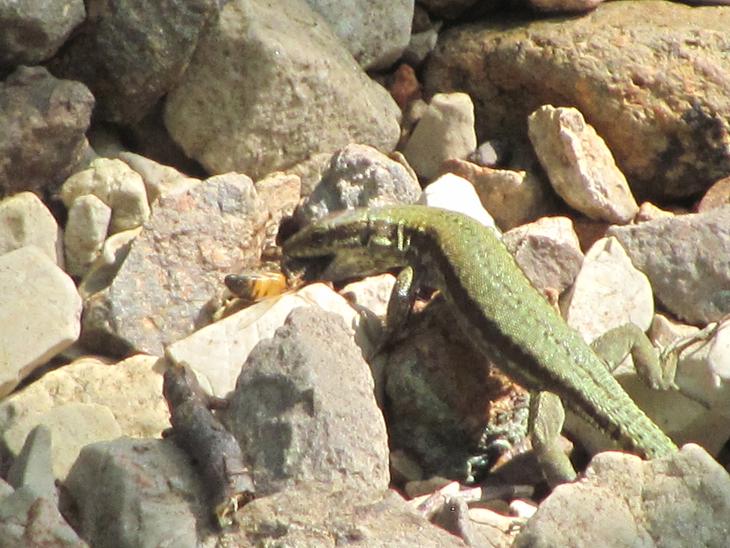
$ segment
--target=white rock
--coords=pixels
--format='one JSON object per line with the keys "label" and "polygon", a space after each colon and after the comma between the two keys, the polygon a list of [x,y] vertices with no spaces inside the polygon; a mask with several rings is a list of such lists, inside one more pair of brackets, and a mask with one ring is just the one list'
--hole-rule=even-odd
{"label": "white rock", "polygon": [[646,331],[652,323],[654,309],[652,289],[646,276],[634,267],[620,243],[614,238],[605,238],[596,242],[585,256],[584,262],[573,286],[566,295],[561,307],[567,323],[579,331],[585,340],[589,342],[612,328],[631,322]]}
{"label": "white rock", "polygon": [[488,227],[494,228],[498,232],[494,220],[481,203],[474,187],[470,181],[451,173],[446,173],[424,188],[418,203],[432,207],[446,209],[462,213],[471,217]]}
{"label": "white rock", "polygon": [[639,210],[623,174],[616,165],[613,157],[605,142],[583,118],[582,114],[575,108],[556,108],[550,105],[544,105],[530,115],[528,122],[530,139],[537,155],[557,193],[572,207],[591,218],[624,225],[631,220]]}
{"label": "white rock", "polygon": [[66,261],[66,269],[69,274],[79,276],[85,274],[91,264],[99,255],[106,237],[112,213],[112,209],[93,194],[76,197],[68,211],[68,218],[64,235],[64,246]]}
{"label": "white rock", "polygon": [[27,246],[0,256],[0,285],[3,289],[3,297],[0,302],[0,398],[10,392],[24,377],[72,344],[78,338],[80,330],[81,299],[72,280],[45,254],[36,246]]}
{"label": "white rock", "polygon": [[63,253],[60,246],[60,230],[53,216],[42,201],[32,192],[22,192],[0,201],[0,255],[28,245],[34,245],[44,252],[49,258],[63,267],[62,257]]}
{"label": "white rock", "polygon": [[311,284],[292,294],[287,294],[279,298],[265,300],[195,332],[191,335],[168,346],[165,355],[174,363],[187,365],[194,371],[199,382],[208,393],[223,397],[233,390],[241,368],[254,346],[262,339],[272,337],[275,330],[283,324],[290,311],[296,307],[318,305],[327,310],[340,314],[349,328],[354,332],[359,330],[360,317],[347,303],[344,299],[324,284]]}
{"label": "white rock", "polygon": [[110,227],[110,234],[134,228],[143,224],[149,216],[150,210],[145,187],[142,177],[121,160],[98,158],[92,162],[90,168],[73,175],[66,180],[61,189],[61,197],[66,207],[70,208],[73,202],[77,197],[88,194],[93,194],[112,209],[112,217]]}
{"label": "white rock", "polygon": [[444,160],[452,158],[464,159],[470,153],[476,149],[477,144],[474,126],[474,108],[471,98],[466,93],[440,93],[433,96],[428,108],[419,121],[405,147],[403,154],[419,176],[429,180],[438,175],[439,166]]}
{"label": "white rock", "polygon": [[119,154],[119,159],[123,161],[132,169],[141,175],[144,182],[149,203],[153,204],[157,198],[161,195],[173,192],[181,192],[185,191],[195,184],[199,184],[201,180],[196,178],[188,177],[172,167],[161,164],[143,156],[130,152],[124,151]]}

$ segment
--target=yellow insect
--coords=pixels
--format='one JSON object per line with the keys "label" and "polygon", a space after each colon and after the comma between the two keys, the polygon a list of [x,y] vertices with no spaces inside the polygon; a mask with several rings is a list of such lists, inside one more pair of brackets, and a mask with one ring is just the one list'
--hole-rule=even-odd
{"label": "yellow insect", "polygon": [[239,274],[225,276],[225,284],[230,291],[236,296],[250,303],[257,302],[264,299],[280,295],[288,291],[290,287],[289,283],[285,275],[278,271],[270,270],[264,271],[245,271]]}

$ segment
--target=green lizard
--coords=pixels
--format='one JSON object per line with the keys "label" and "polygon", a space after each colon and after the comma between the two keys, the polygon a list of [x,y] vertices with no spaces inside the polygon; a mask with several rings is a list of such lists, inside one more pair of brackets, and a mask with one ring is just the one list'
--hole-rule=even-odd
{"label": "green lizard", "polygon": [[[398,324],[410,309],[419,283],[438,289],[452,307],[458,326],[477,349],[515,380],[534,393],[546,391],[558,396],[564,406],[615,442],[617,446],[645,458],[659,457],[675,451],[677,446],[636,405],[612,376],[604,363],[574,329],[570,328],[527,278],[496,234],[468,216],[450,211],[413,205],[349,210],[309,225],[283,242],[285,265],[290,271],[301,269],[306,277],[335,280],[402,268],[388,307],[389,325]],[[575,474],[566,456],[555,449],[554,441],[562,427],[561,407],[555,407],[556,398],[547,395],[533,398],[530,423],[533,442],[548,480],[552,484],[573,479]],[[622,330],[636,338],[637,331],[646,342],[639,345],[640,353],[656,356],[650,343],[637,327]],[[673,383],[661,380],[661,375],[652,374],[658,388],[671,387]]]}

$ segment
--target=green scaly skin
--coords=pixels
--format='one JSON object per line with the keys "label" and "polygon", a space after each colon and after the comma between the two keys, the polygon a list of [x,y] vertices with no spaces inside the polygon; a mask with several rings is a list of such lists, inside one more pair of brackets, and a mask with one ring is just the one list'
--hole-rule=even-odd
{"label": "green scaly skin", "polygon": [[453,308],[460,328],[482,353],[516,381],[531,391],[549,391],[558,395],[566,407],[601,431],[620,447],[644,458],[656,458],[676,451],[676,446],[634,403],[579,334],[567,324],[531,283],[494,232],[467,216],[446,210],[413,205],[347,211],[307,226],[283,243],[284,256],[290,265],[320,269],[319,278],[331,279],[373,274],[400,267],[412,267],[418,279],[441,292]]}

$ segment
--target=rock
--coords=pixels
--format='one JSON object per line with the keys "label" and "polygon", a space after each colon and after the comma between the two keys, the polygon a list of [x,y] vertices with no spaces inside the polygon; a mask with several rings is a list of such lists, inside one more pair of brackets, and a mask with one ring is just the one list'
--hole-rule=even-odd
{"label": "rock", "polygon": [[[3,445],[8,451],[8,457],[13,458],[19,453],[28,434],[39,424],[49,425],[53,433],[53,452],[55,477],[64,477],[82,447],[89,442],[109,439],[122,434],[135,437],[156,437],[168,426],[169,413],[162,395],[162,382],[161,367],[156,365],[158,359],[152,356],[137,355],[115,364],[109,364],[94,358],[81,358],[65,366],[49,372],[40,379],[6,398],[0,404],[0,429]],[[96,413],[96,423],[82,413]],[[88,432],[88,424],[96,429]],[[75,422],[64,424],[63,420]]]}
{"label": "rock", "polygon": [[589,11],[593,9],[605,0],[529,0],[529,4],[538,11],[554,13],[575,13]]}
{"label": "rock", "polygon": [[566,217],[545,217],[533,223],[515,228],[504,234],[503,241],[521,268],[536,288],[543,292],[554,291],[559,295],[573,283],[580,270],[584,259],[577,236],[570,219]]}
{"label": "rock", "polygon": [[4,128],[0,135],[0,157],[13,159],[0,165],[0,196],[28,190],[42,194],[47,190],[52,190],[73,172],[88,147],[84,134],[89,125],[94,98],[82,83],[55,79],[43,67],[19,67],[0,84],[0,127]]}
{"label": "rock", "polygon": [[[461,91],[468,93],[475,103],[477,132],[481,139],[502,137],[515,141],[525,139],[527,115],[543,104],[574,105],[605,141],[636,195],[642,199],[678,198],[696,194],[730,172],[730,98],[726,92],[730,74],[724,53],[730,46],[730,11],[720,7],[694,8],[675,3],[645,0],[602,3],[594,12],[576,18],[516,19],[511,14],[453,28],[441,34],[436,50],[431,54],[423,77],[427,93]],[[669,37],[663,28],[673,28]]]}
{"label": "rock", "polygon": [[567,323],[575,329],[589,342],[611,329],[627,323],[633,323],[644,331],[648,329],[652,321],[654,310],[652,288],[646,276],[635,267],[617,239],[609,237],[598,241],[587,252],[581,268],[572,286],[561,302],[562,313]]}
{"label": "rock", "polygon": [[88,545],[83,542],[64,519],[54,503],[45,498],[37,496],[32,489],[23,487],[8,495],[0,498],[0,545],[10,547],[49,546],[60,548],[84,548]]}
{"label": "rock", "polygon": [[466,546],[460,539],[432,525],[424,518],[411,509],[401,497],[392,491],[333,490],[329,485],[313,482],[307,482],[273,495],[256,499],[240,512],[240,531],[226,533],[221,544],[236,546],[280,544],[288,546],[311,546],[334,547],[343,544],[360,544],[364,546],[403,548],[417,546],[426,548],[457,547]]}
{"label": "rock", "polygon": [[85,19],[86,13],[83,0],[70,0],[62,3],[30,2],[3,2],[0,6],[0,66],[35,65],[53,56],[71,33]]}
{"label": "rock", "polygon": [[153,204],[158,197],[168,193],[188,190],[192,186],[199,183],[199,179],[186,176],[175,168],[161,164],[143,156],[130,152],[125,151],[119,154],[119,159],[126,163],[131,169],[140,174],[144,183],[149,204]]}
{"label": "rock", "polygon": [[699,213],[730,204],[730,176],[728,176],[715,182],[707,191],[697,206],[697,212]]}
{"label": "rock", "polygon": [[46,254],[48,258],[63,267],[63,253],[61,246],[60,230],[52,214],[39,198],[31,192],[21,192],[0,202],[0,255],[28,245],[34,245]]}
{"label": "rock", "polygon": [[4,296],[0,301],[0,324],[4,325],[0,333],[0,346],[3,350],[3,357],[0,368],[0,398],[11,392],[20,381],[31,373],[34,369],[71,345],[79,337],[81,308],[81,299],[72,280],[39,249],[31,245],[0,255],[0,283]]}
{"label": "rock", "polygon": [[86,304],[82,339],[87,347],[122,354],[135,350],[159,356],[163,355],[163,346],[186,336],[210,321],[205,306],[221,287],[225,274],[258,264],[266,214],[250,179],[243,175],[232,173],[211,178],[185,192],[160,197],[141,233],[132,243],[129,253],[110,286],[92,297]]}
{"label": "rock", "polygon": [[86,4],[89,15],[83,30],[70,41],[51,65],[54,73],[66,78],[83,82],[91,89],[98,102],[95,114],[104,120],[122,124],[131,124],[138,121],[178,82],[189,63],[201,33],[218,14],[218,3],[214,0],[168,0],[163,3],[152,3],[141,0],[88,0]]}
{"label": "rock", "polygon": [[265,230],[265,240],[263,245],[264,253],[276,259],[280,258],[280,249],[275,245],[283,217],[290,217],[299,203],[301,194],[301,180],[299,176],[294,174],[281,172],[275,172],[256,182],[255,186],[260,199],[269,209],[269,218],[266,223]]}
{"label": "rock", "polygon": [[415,71],[409,64],[401,64],[395,71],[392,76],[392,82],[389,87],[389,91],[401,110],[405,111],[414,100],[421,98],[421,87],[416,75]]}
{"label": "rock", "polygon": [[7,476],[8,482],[17,489],[25,486],[37,496],[46,498],[49,502],[58,503],[54,476],[52,472],[51,431],[47,426],[41,424],[32,429],[26,439],[20,452],[8,471]]}
{"label": "rock", "polygon": [[386,69],[399,58],[409,41],[414,8],[414,0],[348,0],[344,1],[320,0],[306,0],[312,9],[322,16],[363,69],[368,70]]}
{"label": "rock", "polygon": [[132,241],[141,233],[142,227],[117,233],[107,238],[103,243],[101,251],[93,263],[91,264],[78,287],[79,293],[85,301],[92,295],[109,286],[119,270],[129,251]]}
{"label": "rock", "polygon": [[717,320],[730,312],[728,252],[730,248],[730,206],[725,206],[704,213],[660,219],[631,226],[610,228],[606,235],[616,237],[624,248],[634,265],[648,276],[656,297],[669,311],[691,323],[705,323]]}
{"label": "rock", "polygon": [[92,194],[113,210],[109,228],[111,234],[141,226],[149,217],[150,209],[144,183],[140,175],[120,160],[100,158],[93,161],[88,169],[79,172],[68,178],[64,183],[61,189],[61,197],[67,208],[71,208],[73,203],[78,197],[88,194]]}
{"label": "rock", "polygon": [[470,162],[482,167],[489,167],[494,168],[507,163],[510,158],[510,151],[508,145],[504,141],[498,140],[489,140],[480,144],[474,152],[468,155],[466,159]]}
{"label": "rock", "polygon": [[463,159],[476,148],[477,144],[474,128],[474,107],[469,96],[463,93],[452,93],[450,94],[437,94],[433,96],[426,111],[417,124],[403,151],[404,155],[419,176],[428,179],[435,177],[443,161],[452,158]]}
{"label": "rock", "polygon": [[590,218],[618,224],[627,224],[636,214],[639,208],[632,195],[625,177],[616,166],[610,151],[603,140],[585,120],[579,111],[573,108],[557,108],[546,104],[531,114],[528,120],[530,139],[555,191],[571,206]]}
{"label": "rock", "polygon": [[205,537],[208,512],[204,501],[202,486],[186,455],[171,442],[166,440],[140,440],[129,438],[122,438],[112,441],[95,443],[84,447],[63,485],[78,509],[78,532],[92,546],[199,546],[199,537]]}
{"label": "rock", "polygon": [[534,220],[554,210],[555,199],[547,183],[530,171],[505,169],[496,169],[480,166],[463,160],[451,159],[443,162],[440,170],[460,176],[472,183],[481,202],[494,217],[497,224],[504,231]]}
{"label": "rock", "polygon": [[100,253],[106,237],[112,214],[112,209],[94,195],[88,194],[75,198],[69,209],[64,239],[64,246],[66,258],[66,271],[70,274],[76,276],[83,276]]}
{"label": "rock", "polygon": [[428,29],[422,32],[414,33],[411,35],[410,40],[406,48],[403,52],[402,59],[403,62],[415,67],[419,67],[426,59],[435,48],[438,40],[438,32],[440,25],[436,27]]}
{"label": "rock", "polygon": [[658,539],[670,540],[676,546],[723,546],[727,540],[726,524],[730,518],[730,479],[727,472],[698,446],[690,444],[668,457],[646,461],[625,453],[612,452],[599,454],[593,460],[582,480],[561,486],[543,501],[535,515],[531,518],[515,540],[515,547],[542,547],[568,545],[655,546]]}
{"label": "rock", "polygon": [[375,490],[386,489],[389,481],[387,436],[383,417],[375,402],[372,376],[361,352],[338,317],[315,308],[293,310],[271,340],[262,342],[251,352],[237,381],[227,414],[228,425],[250,463],[258,494],[270,494],[303,481],[314,480],[358,489]]}
{"label": "rock", "polygon": [[420,186],[409,170],[400,163],[391,159],[369,146],[352,144],[334,154],[318,185],[297,212],[297,218],[300,223],[307,223],[339,210],[360,207],[374,207],[415,202],[420,194]]}
{"label": "rock", "polygon": [[419,203],[433,207],[447,209],[463,213],[472,217],[486,226],[495,228],[495,221],[489,213],[483,206],[473,184],[466,179],[452,173],[445,173],[424,188]]}
{"label": "rock", "polygon": [[170,133],[190,157],[195,159],[211,172],[241,171],[257,179],[273,171],[285,169],[318,152],[331,152],[353,142],[367,144],[386,151],[392,151],[398,141],[400,112],[388,93],[361,71],[322,18],[313,12],[303,0],[282,0],[274,6],[270,2],[234,0],[223,6],[218,22],[201,41],[182,83],[168,95],[165,111],[165,123]]}
{"label": "rock", "polygon": [[359,325],[360,318],[344,299],[324,284],[312,284],[304,287],[295,293],[257,303],[195,332],[191,335],[169,345],[166,350],[166,357],[174,363],[187,366],[192,369],[201,385],[209,394],[225,398],[235,387],[235,383],[241,371],[241,367],[255,346],[261,341],[272,337],[277,329],[282,326],[289,313],[295,308],[317,306],[340,315],[349,327],[358,333],[358,340],[366,349],[373,344],[363,344],[365,335]]}

